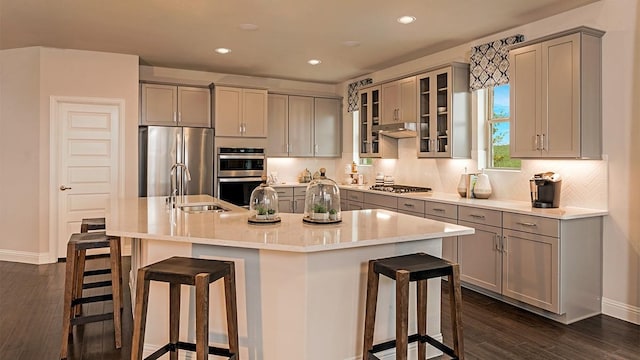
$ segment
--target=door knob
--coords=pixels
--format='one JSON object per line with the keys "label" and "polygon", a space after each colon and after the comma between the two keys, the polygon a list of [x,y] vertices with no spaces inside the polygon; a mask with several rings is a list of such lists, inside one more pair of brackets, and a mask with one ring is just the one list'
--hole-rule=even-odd
{"label": "door knob", "polygon": [[66,187],[65,185],[61,185],[59,189],[62,191],[68,190],[69,189],[73,189],[70,187]]}

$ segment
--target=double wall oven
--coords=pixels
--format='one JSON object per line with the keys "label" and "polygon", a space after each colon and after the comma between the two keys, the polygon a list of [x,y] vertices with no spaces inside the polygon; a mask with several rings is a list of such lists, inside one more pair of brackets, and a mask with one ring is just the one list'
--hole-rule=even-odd
{"label": "double wall oven", "polygon": [[217,153],[217,176],[216,185],[218,198],[236,205],[245,207],[249,207],[251,193],[262,181],[261,176],[265,174],[266,166],[266,157],[264,148],[241,148],[219,147]]}

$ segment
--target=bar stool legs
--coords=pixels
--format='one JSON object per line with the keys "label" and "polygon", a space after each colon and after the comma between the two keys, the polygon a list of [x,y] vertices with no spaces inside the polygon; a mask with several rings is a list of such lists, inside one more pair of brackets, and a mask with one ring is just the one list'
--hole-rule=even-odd
{"label": "bar stool legs", "polygon": [[[239,343],[238,338],[237,310],[234,266],[232,262],[174,257],[139,269],[136,288],[136,299],[134,319],[134,327],[131,360],[141,360],[143,355],[144,339],[148,306],[149,286],[151,280],[169,282],[169,306],[170,310],[169,319],[169,343],[150,355],[146,359],[157,359],[166,353],[170,351],[170,360],[178,360],[178,349],[195,351],[197,360],[206,360],[209,354],[228,357],[229,359],[238,360]],[[209,284],[223,277],[225,292],[225,299],[229,348],[225,349],[209,345]],[[195,344],[179,341],[180,305],[180,293],[182,284],[195,286],[196,340]]]}
{"label": "bar stool legs", "polygon": [[[418,360],[425,360],[427,351],[426,344],[432,345],[454,359],[464,359],[463,332],[461,318],[462,312],[461,308],[462,302],[459,273],[459,265],[422,253],[382,259],[370,260],[368,266],[367,286],[365,310],[365,323],[362,360],[380,360],[374,353],[395,348],[397,360],[406,360],[408,355],[408,343],[417,342]],[[427,280],[431,278],[438,278],[446,275],[448,278],[453,338],[453,349],[441,342],[427,335]],[[373,345],[379,277],[379,273],[395,280],[395,305],[396,309],[395,324],[395,339],[378,344]],[[411,281],[416,281],[417,309],[417,333],[413,335],[408,334],[409,285]]]}
{"label": "bar stool legs", "polygon": [[[67,258],[65,272],[65,286],[63,310],[63,321],[62,338],[60,354],[60,359],[66,359],[68,354],[68,345],[73,325],[78,325],[113,319],[115,347],[120,349],[122,345],[122,324],[121,313],[122,303],[121,274],[121,258],[120,239],[108,236],[103,233],[92,233],[88,234],[73,234],[67,246]],[[110,247],[110,266],[112,294],[82,297],[82,291],[83,286],[84,262],[87,249],[103,248]],[[95,315],[80,316],[82,304],[108,300],[113,300],[113,312]]]}

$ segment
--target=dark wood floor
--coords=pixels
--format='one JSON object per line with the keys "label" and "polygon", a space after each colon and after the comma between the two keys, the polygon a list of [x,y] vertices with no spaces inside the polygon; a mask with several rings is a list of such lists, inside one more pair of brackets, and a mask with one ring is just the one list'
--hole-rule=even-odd
{"label": "dark wood floor", "polygon": [[[463,288],[463,317],[466,359],[640,359],[640,326],[601,315],[566,326],[538,316]],[[0,359],[23,360],[57,359],[61,340],[62,307],[64,280],[64,263],[38,266],[0,261]],[[112,321],[90,324],[75,328],[73,342],[70,346],[69,359],[102,360],[129,359],[132,328],[131,308],[128,286],[123,286],[125,293],[123,324],[123,347],[120,351],[114,348]],[[443,289],[443,332],[446,342],[450,335],[448,309],[448,296]],[[85,310],[91,314],[111,310],[111,301],[103,304],[93,304]],[[129,258],[124,257],[123,270],[126,275],[130,266]],[[103,267],[106,263],[95,265],[98,260],[91,265]],[[304,360],[300,359],[281,359],[286,360]]]}

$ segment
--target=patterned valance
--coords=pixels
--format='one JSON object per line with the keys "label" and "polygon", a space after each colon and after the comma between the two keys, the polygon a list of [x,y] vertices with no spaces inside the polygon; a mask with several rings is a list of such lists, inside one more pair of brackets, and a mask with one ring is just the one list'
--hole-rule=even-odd
{"label": "patterned valance", "polygon": [[518,34],[513,36],[477,46],[472,48],[470,60],[470,90],[476,90],[508,83],[509,81],[508,75],[509,63],[508,51],[507,46],[521,42],[525,39],[523,35]]}
{"label": "patterned valance", "polygon": [[352,112],[359,109],[359,104],[358,91],[361,87],[372,84],[373,82],[372,78],[369,78],[351,83],[348,86],[348,112]]}

